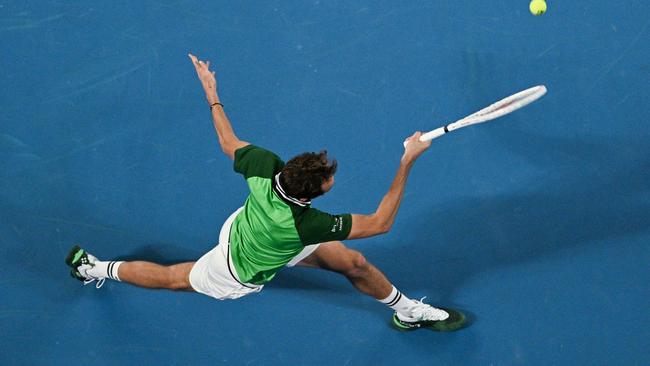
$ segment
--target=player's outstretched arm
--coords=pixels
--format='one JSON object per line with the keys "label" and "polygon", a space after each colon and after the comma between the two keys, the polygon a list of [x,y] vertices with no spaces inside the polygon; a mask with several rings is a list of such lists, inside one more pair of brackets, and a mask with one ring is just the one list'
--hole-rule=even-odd
{"label": "player's outstretched arm", "polygon": [[211,111],[213,122],[219,141],[221,147],[224,153],[234,160],[234,154],[236,150],[249,144],[249,143],[238,139],[234,132],[221,103],[217,91],[217,86],[215,72],[209,69],[210,61],[200,61],[196,56],[189,54],[189,58],[191,59],[203,88],[205,92],[208,103],[211,107]]}
{"label": "player's outstretched arm", "polygon": [[420,132],[417,132],[409,138],[396,175],[388,191],[380,203],[375,213],[370,215],[352,215],[352,227],[348,239],[358,239],[386,233],[391,229],[398,211],[403,195],[406,183],[411,167],[417,159],[430,145],[432,141],[423,142],[419,142]]}

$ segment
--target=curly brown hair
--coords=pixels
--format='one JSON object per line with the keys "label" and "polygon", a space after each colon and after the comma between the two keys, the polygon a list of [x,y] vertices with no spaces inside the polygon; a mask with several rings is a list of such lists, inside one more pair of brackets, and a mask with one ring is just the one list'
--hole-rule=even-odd
{"label": "curly brown hair", "polygon": [[318,153],[310,152],[301,154],[289,160],[283,168],[280,175],[280,184],[287,194],[293,197],[310,199],[323,195],[322,184],[335,174],[337,167],[337,163],[335,159],[329,160],[327,156],[327,151],[324,150]]}

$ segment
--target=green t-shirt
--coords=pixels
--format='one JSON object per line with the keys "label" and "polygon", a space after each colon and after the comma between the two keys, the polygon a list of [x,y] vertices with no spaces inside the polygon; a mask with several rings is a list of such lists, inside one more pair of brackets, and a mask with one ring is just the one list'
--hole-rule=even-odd
{"label": "green t-shirt", "polygon": [[304,246],[324,242],[346,239],[350,232],[352,223],[351,214],[332,215],[310,207],[311,201],[303,202],[286,194],[279,183],[278,175],[285,164],[278,156],[269,151],[253,145],[248,145],[235,151],[234,170],[245,177],[250,190],[243,209],[236,217],[232,225],[230,235],[231,255],[236,271],[242,282],[256,284],[263,284],[271,280],[277,272],[303,250]]}

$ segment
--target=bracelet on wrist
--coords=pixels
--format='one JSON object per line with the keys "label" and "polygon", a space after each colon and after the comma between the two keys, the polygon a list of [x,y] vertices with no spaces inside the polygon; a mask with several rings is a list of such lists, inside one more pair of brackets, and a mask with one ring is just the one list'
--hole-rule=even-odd
{"label": "bracelet on wrist", "polygon": [[213,108],[218,105],[221,106],[222,110],[224,108],[223,104],[219,102],[215,102],[215,103],[210,104],[210,110],[212,111]]}

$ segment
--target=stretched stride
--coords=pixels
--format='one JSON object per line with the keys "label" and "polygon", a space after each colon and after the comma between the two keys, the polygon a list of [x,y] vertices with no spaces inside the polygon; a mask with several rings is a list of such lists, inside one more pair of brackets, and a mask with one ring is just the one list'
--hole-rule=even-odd
{"label": "stretched stride", "polygon": [[96,280],[98,288],[107,278],[147,288],[194,291],[221,300],[237,298],[260,291],[283,267],[302,266],[323,269],[339,273],[346,277],[358,291],[370,296],[394,310],[392,325],[401,330],[428,328],[441,331],[453,331],[465,325],[465,316],[458,311],[434,307],[423,302],[410,299],[398,290],[380,270],[366,260],[360,252],[348,248],[340,241],[365,238],[386,233],[391,229],[398,211],[410,170],[417,159],[429,146],[431,142],[419,142],[419,131],[409,138],[390,188],[373,214],[329,214],[312,207],[312,200],[328,192],[334,184],[337,163],[323,151],[318,153],[308,152],[296,156],[285,162],[272,152],[239,139],[233,129],[218,96],[216,79],[208,61],[204,62],[189,54],[206,96],[221,149],[230,158],[234,160],[234,170],[245,178],[250,193],[243,205],[226,220],[221,229],[218,245],[196,261],[166,266],[144,261],[101,261],[78,246],[72,248],[65,262],[72,268],[71,275],[87,284]]}

